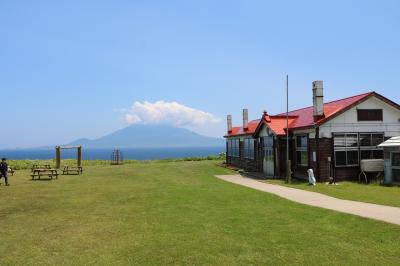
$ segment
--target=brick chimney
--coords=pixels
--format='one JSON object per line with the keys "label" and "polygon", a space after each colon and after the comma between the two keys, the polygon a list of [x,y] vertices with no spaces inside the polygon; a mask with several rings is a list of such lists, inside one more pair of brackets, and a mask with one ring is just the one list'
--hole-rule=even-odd
{"label": "brick chimney", "polygon": [[243,109],[243,129],[246,130],[248,129],[248,109]]}
{"label": "brick chimney", "polygon": [[232,115],[227,115],[227,132],[230,133],[232,132]]}
{"label": "brick chimney", "polygon": [[324,107],[323,92],[323,81],[313,81],[312,85],[313,95],[313,100],[314,116],[323,116],[324,114],[323,105]]}

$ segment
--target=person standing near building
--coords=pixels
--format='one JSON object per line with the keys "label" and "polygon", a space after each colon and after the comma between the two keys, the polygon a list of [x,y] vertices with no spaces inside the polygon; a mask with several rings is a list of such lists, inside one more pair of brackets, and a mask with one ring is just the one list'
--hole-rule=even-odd
{"label": "person standing near building", "polygon": [[0,165],[0,173],[3,178],[4,176],[5,181],[5,185],[8,186],[9,186],[8,179],[8,165],[6,161],[6,158],[2,158]]}

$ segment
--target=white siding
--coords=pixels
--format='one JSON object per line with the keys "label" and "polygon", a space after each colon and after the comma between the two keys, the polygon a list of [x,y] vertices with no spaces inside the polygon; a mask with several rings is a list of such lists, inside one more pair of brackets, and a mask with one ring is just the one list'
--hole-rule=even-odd
{"label": "white siding", "polygon": [[[375,97],[371,97],[371,98],[363,102],[329,121],[320,127],[320,137],[332,137],[332,133],[337,132],[385,132],[385,137],[400,136],[400,110],[399,110]],[[383,109],[383,121],[376,121],[378,122],[370,121],[366,122],[357,120],[357,109]]]}
{"label": "white siding", "polygon": [[293,133],[295,135],[299,135],[308,134],[309,138],[314,139],[315,137],[315,130],[313,129],[305,129],[303,130],[294,130]]}

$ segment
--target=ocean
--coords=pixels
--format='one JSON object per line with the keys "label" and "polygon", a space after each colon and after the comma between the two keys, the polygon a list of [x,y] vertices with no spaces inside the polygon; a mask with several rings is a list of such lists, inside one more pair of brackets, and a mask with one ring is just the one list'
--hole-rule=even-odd
{"label": "ocean", "polygon": [[[205,157],[211,155],[215,156],[225,151],[225,147],[187,147],[183,148],[122,148],[120,149],[125,160],[145,160],[168,159],[174,159],[188,157]],[[55,149],[14,149],[10,150],[0,150],[0,158],[4,157],[11,160],[34,159],[42,159],[42,160],[55,158]],[[83,148],[83,160],[110,160],[113,149],[87,149]],[[71,159],[75,158],[76,154],[75,150],[62,150],[62,159]]]}

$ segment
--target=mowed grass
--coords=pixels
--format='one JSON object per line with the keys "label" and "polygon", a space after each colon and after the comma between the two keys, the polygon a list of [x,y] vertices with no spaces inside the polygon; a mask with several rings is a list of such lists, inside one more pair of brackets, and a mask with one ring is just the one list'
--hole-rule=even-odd
{"label": "mowed grass", "polygon": [[216,179],[213,175],[232,173],[217,166],[215,161],[194,162],[165,162],[139,163],[120,166],[88,166],[83,176],[60,176],[59,180],[47,181],[29,181],[29,171],[19,171],[15,177],[11,177],[11,187],[0,186],[0,265],[206,265],[276,265],[283,264],[328,265],[342,264],[353,265],[394,265],[400,262],[400,227],[376,221],[293,203],[270,194],[253,190]]}
{"label": "mowed grass", "polygon": [[377,183],[365,184],[361,184],[354,182],[339,182],[338,185],[328,185],[324,183],[319,183],[315,186],[310,186],[306,181],[293,180],[292,184],[287,184],[284,180],[274,179],[268,179],[263,182],[291,187],[325,194],[337,198],[372,203],[391,206],[400,207],[400,186],[384,186]]}

